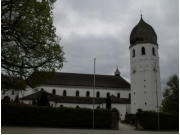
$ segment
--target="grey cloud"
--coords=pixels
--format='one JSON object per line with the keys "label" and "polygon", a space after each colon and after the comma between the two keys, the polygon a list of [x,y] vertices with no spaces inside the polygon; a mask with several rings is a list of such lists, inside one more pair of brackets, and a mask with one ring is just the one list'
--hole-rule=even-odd
{"label": "grey cloud", "polygon": [[[117,64],[118,65],[122,76],[129,80],[130,80],[129,55],[129,39],[130,33],[133,28],[138,22],[140,18],[140,8],[143,15],[143,19],[152,26],[155,30],[157,34],[159,47],[160,65],[162,88],[164,89],[166,83],[169,77],[174,74],[178,75],[179,71],[179,30],[179,15],[178,10],[179,0],[153,0],[149,1],[139,0],[92,0],[59,0],[55,3],[54,16],[54,23],[57,29],[57,34],[63,38],[61,43],[64,47],[65,55],[67,61],[61,71],[66,72],[93,73],[93,58],[96,57],[97,59],[97,66],[96,66],[98,74],[113,74]],[[102,28],[107,29],[107,26],[113,26],[114,34],[110,33],[110,30],[105,30],[104,32],[99,35],[95,31],[91,31],[91,27],[97,27],[94,21],[99,22],[106,25]],[[85,35],[79,35],[78,31],[87,30]],[[70,36],[62,37],[67,34],[67,32]],[[77,32],[74,30],[78,30]]]}

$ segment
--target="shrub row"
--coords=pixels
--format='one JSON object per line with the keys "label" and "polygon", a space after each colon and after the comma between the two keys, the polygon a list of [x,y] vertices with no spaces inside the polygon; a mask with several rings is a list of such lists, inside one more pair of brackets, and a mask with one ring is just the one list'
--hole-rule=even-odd
{"label": "shrub row", "polygon": [[[20,105],[10,104],[2,104],[2,106],[1,111],[2,111],[1,115],[2,121],[2,125],[17,126],[37,126],[56,127],[60,127],[81,128],[92,128],[92,120],[93,112],[91,109],[81,108],[64,108],[66,107],[56,108],[45,107],[31,106]],[[95,113],[95,128],[100,128],[111,129],[112,127],[112,114],[111,110],[100,109],[96,109],[94,113]]]}
{"label": "shrub row", "polygon": [[[139,122],[140,125],[145,129],[156,129],[158,128],[158,124],[157,119],[158,121],[158,116],[157,112],[147,111],[141,111],[143,112],[138,112],[136,115],[137,118],[136,118]],[[179,127],[179,115],[178,113],[173,114],[162,112],[160,112],[159,115],[159,123],[160,129],[178,129]]]}

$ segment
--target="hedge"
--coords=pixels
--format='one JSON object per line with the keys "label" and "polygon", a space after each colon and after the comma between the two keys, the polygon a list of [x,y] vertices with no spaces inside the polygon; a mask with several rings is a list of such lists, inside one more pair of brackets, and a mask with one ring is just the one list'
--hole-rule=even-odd
{"label": "hedge", "polygon": [[[138,120],[140,125],[145,129],[157,129],[158,127],[157,122],[158,124],[157,120],[158,116],[157,112],[147,111],[141,111],[143,112],[139,112],[136,114],[137,120]],[[179,127],[179,114],[177,113],[172,114],[163,112],[160,112],[159,115],[160,129],[178,129]]]}
{"label": "hedge", "polygon": [[[33,126],[54,127],[58,127],[79,128],[92,128],[92,115],[93,111],[91,109],[81,108],[67,108],[63,107],[55,108],[46,107],[30,106],[23,105],[7,104],[2,104],[1,113],[1,115],[2,125],[15,126]],[[97,109],[93,112],[95,112],[95,123],[94,127],[96,128],[107,129],[111,129],[112,127],[112,114],[111,110],[99,109]]]}

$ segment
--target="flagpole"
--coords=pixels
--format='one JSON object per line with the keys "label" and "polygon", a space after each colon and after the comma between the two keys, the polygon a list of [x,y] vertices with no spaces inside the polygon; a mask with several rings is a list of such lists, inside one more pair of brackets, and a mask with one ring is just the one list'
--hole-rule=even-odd
{"label": "flagpole", "polygon": [[95,92],[95,66],[96,58],[94,58],[94,79],[93,92],[93,130],[94,128],[94,108],[95,96],[94,98]]}

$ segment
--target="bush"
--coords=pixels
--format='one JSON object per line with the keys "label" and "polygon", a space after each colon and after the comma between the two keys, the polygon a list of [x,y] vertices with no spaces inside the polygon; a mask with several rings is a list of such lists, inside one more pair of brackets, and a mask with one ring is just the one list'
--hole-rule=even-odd
{"label": "bush", "polygon": [[[34,106],[30,106],[13,104],[2,104],[2,106],[1,111],[2,111],[1,115],[2,121],[2,125],[15,126],[40,126],[57,127],[61,127],[80,128],[92,128],[92,115],[93,111],[91,109],[79,108],[67,108],[63,107],[55,108]],[[100,128],[111,129],[112,127],[112,113],[110,110],[100,109],[96,109],[95,111],[94,109],[95,115],[95,128]]]}
{"label": "bush", "polygon": [[[157,120],[158,116],[157,112],[147,111],[141,111],[143,112],[139,112],[136,114],[137,118],[137,119],[142,127],[145,129],[157,129],[158,125],[156,124],[158,123]],[[161,112],[159,114],[160,129],[178,129],[179,125],[179,115],[177,114],[173,114]]]}

